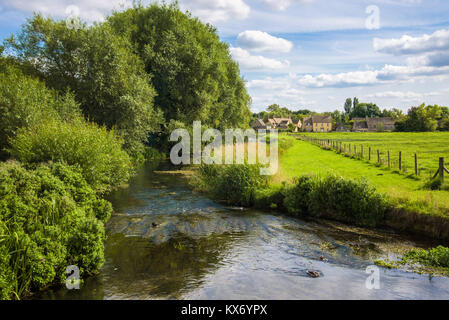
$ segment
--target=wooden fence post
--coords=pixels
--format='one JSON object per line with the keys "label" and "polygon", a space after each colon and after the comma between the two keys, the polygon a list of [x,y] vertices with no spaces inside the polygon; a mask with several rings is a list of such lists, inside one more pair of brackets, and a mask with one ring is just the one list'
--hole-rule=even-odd
{"label": "wooden fence post", "polygon": [[363,145],[361,145],[361,156],[362,160],[364,156],[363,148]]}
{"label": "wooden fence post", "polygon": [[380,163],[380,152],[381,151],[377,150],[377,162]]}
{"label": "wooden fence post", "polygon": [[399,171],[402,171],[402,153],[403,152],[399,151]]}
{"label": "wooden fence post", "polygon": [[369,156],[368,160],[371,161],[371,147],[369,147]]}
{"label": "wooden fence post", "polygon": [[417,154],[415,151],[415,175],[418,176],[418,161]]}
{"label": "wooden fence post", "polygon": [[439,174],[439,178],[443,183],[444,181],[444,174],[445,172],[449,174],[449,170],[445,167],[445,162],[443,157],[440,157],[439,160],[439,168],[437,172],[434,176],[433,179],[437,177]]}

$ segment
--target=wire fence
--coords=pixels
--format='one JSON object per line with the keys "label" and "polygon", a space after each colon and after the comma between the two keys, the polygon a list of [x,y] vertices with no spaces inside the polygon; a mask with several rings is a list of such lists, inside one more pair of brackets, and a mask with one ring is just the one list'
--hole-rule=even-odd
{"label": "wire fence", "polygon": [[[368,145],[344,143],[344,142],[331,139],[324,139],[308,136],[301,136],[298,138],[318,146],[324,149],[333,150],[341,154],[352,157],[356,159],[374,162],[380,166],[387,167],[392,170],[397,170],[404,173],[413,174],[416,176],[421,176],[422,171],[423,171],[419,164],[419,157],[418,153],[410,154],[407,155],[401,151],[382,150]],[[433,178],[439,176],[440,180],[444,180],[444,175],[449,174],[449,170],[445,166],[444,158],[440,158],[437,172]]]}

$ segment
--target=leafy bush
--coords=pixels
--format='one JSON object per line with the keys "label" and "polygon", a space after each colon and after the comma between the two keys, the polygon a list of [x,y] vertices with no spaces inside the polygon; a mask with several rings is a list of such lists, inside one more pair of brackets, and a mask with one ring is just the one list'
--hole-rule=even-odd
{"label": "leafy bush", "polygon": [[426,266],[431,266],[438,267],[449,268],[449,248],[441,246],[428,250],[418,249],[413,249],[404,254],[403,258],[403,262],[410,262],[419,263]]}
{"label": "leafy bush", "polygon": [[255,194],[254,207],[262,209],[268,209],[266,208],[282,210],[284,209],[285,185],[281,185],[279,186],[268,186],[261,189],[256,190]]}
{"label": "leafy bush", "polygon": [[62,164],[41,165],[34,170],[27,170],[17,162],[0,163],[0,299],[21,298],[50,284],[57,283],[65,280],[65,268],[70,265],[77,265],[83,274],[95,273],[103,263],[104,222],[108,220],[112,211],[112,205],[98,198],[95,192],[84,179],[80,169]]}
{"label": "leafy bush", "polygon": [[5,149],[10,147],[9,139],[14,138],[19,130],[24,127],[30,127],[49,117],[65,119],[72,119],[80,116],[80,110],[72,95],[68,94],[59,96],[53,91],[46,88],[44,83],[30,77],[23,75],[18,69],[8,66],[5,71],[0,73],[0,124],[0,159],[5,159],[7,156]]}
{"label": "leafy bush", "polygon": [[255,191],[266,185],[267,179],[265,176],[260,175],[260,166],[244,164],[245,165],[228,165],[224,166],[210,165],[201,165],[199,172],[200,179],[199,184],[215,198],[221,200],[225,200],[231,204],[235,205],[250,206],[254,205],[255,197]]}
{"label": "leafy bush", "polygon": [[307,215],[309,211],[310,201],[310,195],[315,185],[315,181],[312,177],[308,176],[301,176],[297,181],[297,182],[294,186],[290,186],[286,191],[286,195],[284,200],[284,204],[290,214],[297,216],[303,216]]}
{"label": "leafy bush", "polygon": [[379,193],[365,181],[358,181],[345,179],[334,175],[330,175],[322,179],[318,179],[314,185],[310,194],[309,214],[318,218],[322,216],[342,221],[364,226],[375,226],[384,219],[387,208],[387,201],[384,195]]}
{"label": "leafy bush", "polygon": [[34,164],[50,161],[60,161],[72,165],[78,165],[81,169],[84,177],[98,193],[103,193],[109,191],[126,182],[130,177],[132,170],[132,165],[129,155],[121,148],[123,141],[112,132],[93,124],[78,120],[71,122],[63,122],[58,120],[50,119],[20,131],[16,138],[12,142],[12,146],[10,152],[15,158],[25,163]]}
{"label": "leafy bush", "polygon": [[384,219],[387,208],[387,201],[385,197],[377,192],[374,188],[369,186],[367,182],[350,180],[331,175],[324,178],[305,176],[300,177],[295,185],[286,190],[285,195],[284,204],[290,214],[297,216],[309,216],[330,218],[358,225],[367,226],[375,226]]}

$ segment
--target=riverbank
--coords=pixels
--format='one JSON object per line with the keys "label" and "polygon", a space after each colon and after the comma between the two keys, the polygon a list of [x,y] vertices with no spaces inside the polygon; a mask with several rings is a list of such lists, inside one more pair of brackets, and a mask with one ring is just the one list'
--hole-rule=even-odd
{"label": "riverbank", "polygon": [[[416,248],[429,249],[439,244],[434,241],[401,235],[390,230],[372,229],[351,226],[333,221],[293,218],[277,210],[238,209],[212,200],[206,195],[191,189],[187,175],[191,175],[190,168],[174,168],[168,163],[162,163],[159,168],[148,167],[140,169],[127,188],[114,192],[109,199],[113,204],[115,211],[107,225],[107,235],[105,247],[105,263],[98,276],[86,278],[80,289],[69,291],[64,287],[47,290],[33,298],[38,299],[181,299],[252,299],[256,300],[285,299],[443,299],[449,297],[449,278],[441,277],[430,278],[426,275],[410,273],[403,269],[395,270],[381,269],[381,290],[368,290],[365,285],[368,275],[365,270],[377,260],[399,255]],[[309,269],[320,273],[320,278],[311,278],[307,273]]]}
{"label": "riverbank", "polygon": [[[239,205],[267,210],[276,209],[298,217],[311,216],[336,220],[356,225],[375,227],[388,227],[401,232],[423,236],[444,241],[449,241],[449,222],[448,191],[436,191],[422,190],[422,182],[411,179],[360,161],[344,157],[335,153],[287,136],[281,136],[282,144],[289,146],[280,155],[280,172],[270,179],[258,178],[257,169],[246,166],[201,166],[193,183],[197,189],[209,193],[213,198],[227,202],[233,205]],[[285,143],[286,139],[292,143]]]}

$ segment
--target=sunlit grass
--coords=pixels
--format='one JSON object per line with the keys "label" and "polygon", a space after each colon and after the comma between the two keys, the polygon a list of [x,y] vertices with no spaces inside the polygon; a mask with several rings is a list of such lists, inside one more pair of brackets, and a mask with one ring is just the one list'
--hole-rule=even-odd
{"label": "sunlit grass", "polygon": [[382,160],[386,161],[388,151],[390,151],[391,163],[396,170],[398,166],[399,151],[402,151],[402,158],[403,168],[409,174],[414,173],[414,156],[416,152],[418,156],[418,168],[421,177],[428,178],[434,175],[438,169],[439,157],[445,157],[447,163],[449,163],[449,132],[410,133],[399,133],[395,132],[385,133],[337,133],[336,132],[323,134],[307,133],[301,133],[301,135],[312,136],[321,139],[329,139],[338,141],[346,145],[351,144],[353,150],[355,145],[360,152],[362,144],[364,147],[365,157],[367,157],[368,146],[372,148],[372,161],[377,162],[377,150],[380,150]]}
{"label": "sunlit grass", "polygon": [[275,179],[285,181],[304,174],[316,174],[323,175],[334,173],[349,178],[364,178],[379,191],[387,194],[396,202],[397,206],[407,209],[411,209],[423,213],[438,214],[449,215],[449,191],[433,191],[423,190],[425,179],[416,180],[382,167],[378,167],[373,163],[369,163],[362,161],[345,157],[332,151],[323,150],[319,147],[303,141],[299,141],[292,137],[283,136],[282,139],[290,139],[295,140],[295,144],[280,157],[280,171],[278,175]]}

